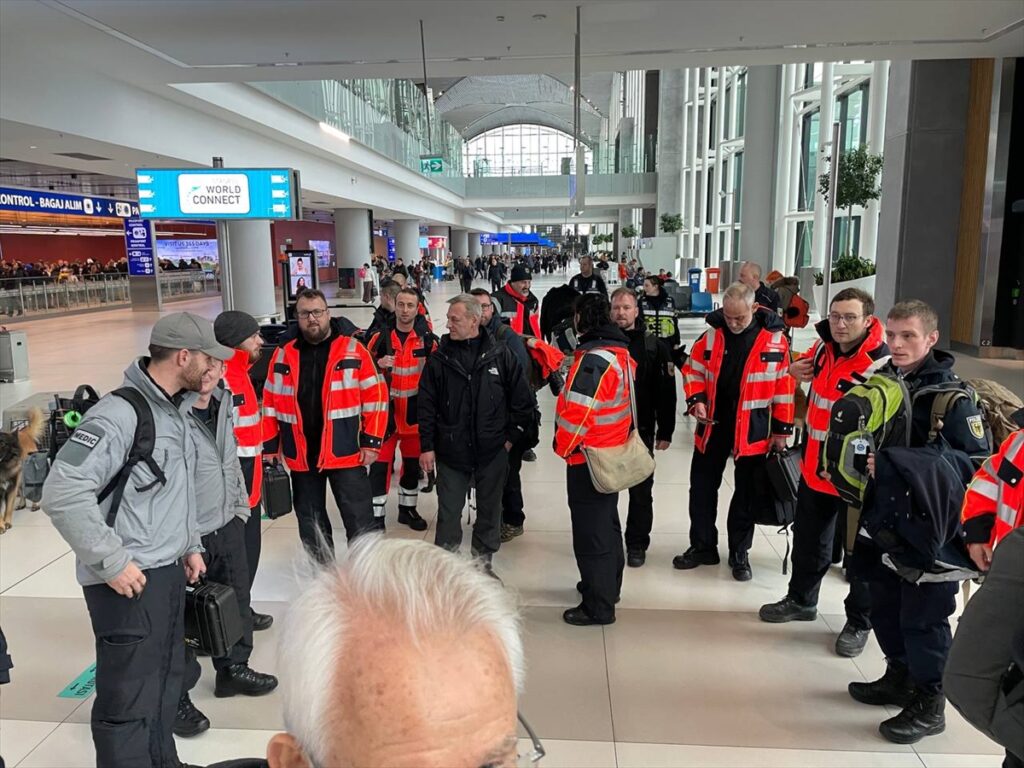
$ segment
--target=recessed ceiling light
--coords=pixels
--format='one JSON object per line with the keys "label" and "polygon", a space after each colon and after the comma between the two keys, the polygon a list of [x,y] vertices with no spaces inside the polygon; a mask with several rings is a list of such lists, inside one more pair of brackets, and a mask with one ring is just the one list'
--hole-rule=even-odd
{"label": "recessed ceiling light", "polygon": [[501,15],[495,17],[498,22],[504,22],[505,20],[505,16]]}
{"label": "recessed ceiling light", "polygon": [[535,13],[532,17],[534,20],[541,21],[546,19],[547,18],[546,14],[540,13],[536,14]]}
{"label": "recessed ceiling light", "polygon": [[30,147],[29,148],[33,150],[39,148],[35,145],[30,145]]}

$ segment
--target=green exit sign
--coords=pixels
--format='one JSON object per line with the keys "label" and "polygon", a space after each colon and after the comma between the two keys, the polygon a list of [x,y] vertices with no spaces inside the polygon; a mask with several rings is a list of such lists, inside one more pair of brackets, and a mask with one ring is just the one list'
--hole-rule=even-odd
{"label": "green exit sign", "polygon": [[442,174],[444,170],[443,156],[420,156],[421,173],[435,175]]}

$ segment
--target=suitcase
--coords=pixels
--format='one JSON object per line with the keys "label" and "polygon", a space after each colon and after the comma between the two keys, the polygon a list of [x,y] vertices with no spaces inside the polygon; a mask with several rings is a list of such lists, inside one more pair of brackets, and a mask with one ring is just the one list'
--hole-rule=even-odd
{"label": "suitcase", "polygon": [[264,461],[263,468],[262,495],[263,510],[269,519],[276,519],[292,512],[292,499],[289,476],[282,465]]}
{"label": "suitcase", "polygon": [[243,636],[243,625],[235,591],[230,587],[219,583],[202,581],[186,586],[185,611],[185,641],[187,645],[207,653],[214,658],[227,656],[230,650]]}

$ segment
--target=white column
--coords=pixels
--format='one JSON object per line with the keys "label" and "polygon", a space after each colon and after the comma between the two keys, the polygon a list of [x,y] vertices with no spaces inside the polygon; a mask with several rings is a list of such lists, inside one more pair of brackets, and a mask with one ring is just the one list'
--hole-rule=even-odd
{"label": "white column", "polygon": [[245,312],[258,319],[266,318],[277,315],[277,297],[274,282],[274,267],[270,225],[267,221],[240,220],[227,222],[228,250],[226,258],[230,260],[230,269],[232,277],[231,293],[232,305],[235,310]]}
{"label": "white column", "polygon": [[[820,106],[818,159],[816,173],[819,177],[829,166],[829,156],[838,153],[839,147],[830,146],[834,116],[834,62],[824,62],[822,66],[821,97]],[[826,253],[827,246],[828,204],[818,190],[817,178],[812,185],[815,191],[815,207],[813,223],[813,237],[812,266],[816,269],[823,269],[827,259],[831,260],[831,255]]]}
{"label": "white column", "polygon": [[467,253],[470,260],[482,255],[481,247],[480,233],[471,230],[467,232]]}
{"label": "white column", "polygon": [[717,72],[715,103],[715,119],[713,127],[714,137],[713,143],[715,156],[713,177],[712,181],[711,218],[712,223],[710,229],[712,234],[710,266],[717,267],[721,260],[719,244],[720,238],[719,234],[720,230],[721,208],[723,199],[721,195],[721,182],[724,171],[724,154],[721,146],[724,140],[724,116],[726,99],[725,90],[727,79],[726,67],[718,67]]}
{"label": "white column", "polygon": [[334,209],[335,231],[335,245],[338,268],[360,268],[362,264],[368,261],[372,246],[370,231],[370,222],[368,210],[361,208]]}
{"label": "white column", "polygon": [[[797,211],[799,207],[801,176],[801,167],[803,162],[802,145],[802,130],[803,120],[794,113],[792,129],[789,137],[791,162],[788,169],[789,177],[789,203],[786,214]],[[786,258],[788,263],[792,263],[792,269],[784,271],[786,275],[797,275],[796,258],[796,237],[797,227],[794,222],[788,222],[787,227]],[[808,65],[793,65],[793,92],[800,90],[802,81],[802,66]]]}
{"label": "white column", "polygon": [[[868,116],[866,143],[870,151],[875,154],[881,154],[883,150],[889,65],[889,61],[875,61],[873,67],[872,76],[869,87]],[[870,202],[865,208],[862,215],[860,237],[860,256],[872,262],[876,261],[880,199]]]}
{"label": "white column", "polygon": [[688,115],[689,125],[687,139],[687,163],[689,167],[689,174],[687,192],[687,215],[685,219],[688,225],[687,246],[683,257],[690,258],[696,258],[698,253],[697,234],[700,208],[697,196],[698,192],[697,181],[697,150],[701,129],[697,119],[699,112],[698,102],[701,97],[698,91],[699,68],[691,68],[688,72],[690,98],[691,102]]}
{"label": "white column", "polygon": [[468,243],[468,234],[465,229],[451,229],[451,240],[450,249],[454,258],[465,258],[469,256]]}
{"label": "white column", "polygon": [[779,128],[777,139],[777,161],[775,175],[776,189],[774,233],[769,270],[777,269],[785,275],[794,274],[788,247],[786,215],[791,206],[790,197],[790,169],[792,161],[792,137],[794,113],[791,97],[794,89],[796,64],[783,65],[778,108]]}
{"label": "white column", "polygon": [[697,251],[698,265],[703,268],[711,255],[707,253],[707,233],[710,227],[707,223],[708,214],[708,188],[711,183],[709,163],[709,139],[711,135],[711,78],[712,68],[704,68],[704,78],[703,119],[699,139],[700,146],[698,150],[702,158],[702,167],[699,206],[699,220],[700,226],[698,247]]}
{"label": "white column", "polygon": [[414,219],[396,219],[392,230],[395,243],[396,259],[401,258],[407,267],[420,259],[419,240],[419,221]]}

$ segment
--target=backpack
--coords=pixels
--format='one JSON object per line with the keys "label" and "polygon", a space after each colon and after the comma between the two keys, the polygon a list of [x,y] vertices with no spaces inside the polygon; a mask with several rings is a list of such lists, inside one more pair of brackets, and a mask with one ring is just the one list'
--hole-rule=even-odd
{"label": "backpack", "polygon": [[[136,424],[134,435],[125,463],[97,495],[98,502],[103,503],[108,497],[112,499],[106,522],[113,527],[123,494],[135,465],[143,462],[156,478],[151,484],[137,489],[143,492],[166,483],[166,476],[153,457],[156,435],[155,423],[151,407],[142,393],[132,387],[121,387],[109,393],[128,402],[135,412]],[[34,462],[32,469],[33,488],[37,486],[41,495],[43,481],[58,451],[73,435],[85,412],[101,399],[90,385],[80,385],[71,399],[55,397],[57,407],[50,415],[50,443],[45,470],[39,461]]]}
{"label": "backpack", "polygon": [[977,395],[983,418],[991,433],[990,445],[993,451],[997,451],[1004,441],[1019,428],[1013,417],[1014,413],[1024,407],[1024,403],[1017,395],[997,382],[985,379],[971,379],[966,382]]}
{"label": "backpack", "polygon": [[822,445],[821,466],[842,499],[849,504],[860,508],[868,480],[867,459],[869,455],[887,447],[909,445],[912,419],[912,401],[908,388],[901,378],[889,373],[876,372],[865,380],[853,385],[832,407],[827,435]]}

